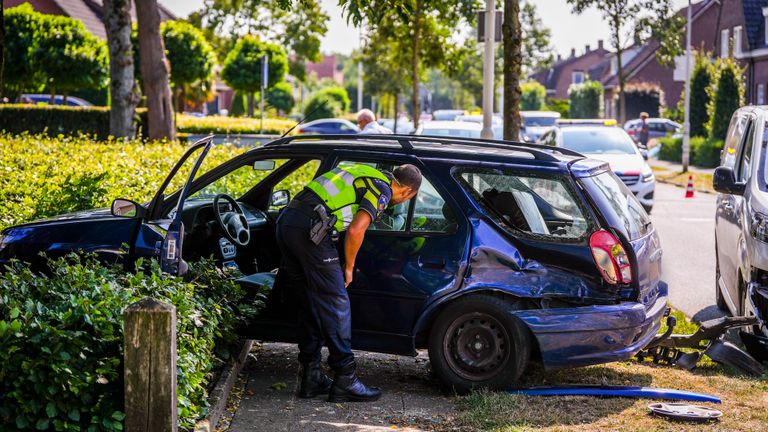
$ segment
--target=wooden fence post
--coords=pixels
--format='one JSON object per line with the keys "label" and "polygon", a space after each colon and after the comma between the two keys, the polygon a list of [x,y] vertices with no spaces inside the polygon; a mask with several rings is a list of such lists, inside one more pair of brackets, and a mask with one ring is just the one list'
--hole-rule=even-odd
{"label": "wooden fence post", "polygon": [[175,306],[147,297],[128,307],[124,313],[124,371],[125,393],[125,432],[177,432],[176,329]]}

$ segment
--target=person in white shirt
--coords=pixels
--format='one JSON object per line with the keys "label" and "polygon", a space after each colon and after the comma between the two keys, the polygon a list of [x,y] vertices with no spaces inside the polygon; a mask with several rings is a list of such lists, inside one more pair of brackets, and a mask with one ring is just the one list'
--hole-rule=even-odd
{"label": "person in white shirt", "polygon": [[358,125],[360,128],[360,134],[393,134],[392,130],[389,129],[381,125],[376,122],[375,114],[371,110],[367,109],[362,109],[357,113],[357,117]]}

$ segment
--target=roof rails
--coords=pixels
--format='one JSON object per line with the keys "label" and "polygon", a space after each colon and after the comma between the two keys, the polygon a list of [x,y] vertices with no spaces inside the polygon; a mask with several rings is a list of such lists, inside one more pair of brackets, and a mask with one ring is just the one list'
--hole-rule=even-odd
{"label": "roof rails", "polygon": [[559,119],[555,122],[559,125],[593,125],[616,126],[618,122],[614,119],[603,119],[598,118],[594,119]]}
{"label": "roof rails", "polygon": [[584,157],[580,153],[560,147],[554,147],[542,145],[500,140],[491,140],[475,138],[458,138],[441,136],[419,135],[375,134],[331,134],[327,135],[298,135],[280,138],[264,145],[267,146],[276,146],[288,144],[295,141],[327,141],[340,140],[367,141],[371,140],[380,141],[390,141],[398,143],[404,150],[410,153],[414,150],[413,142],[435,142],[446,145],[470,145],[488,148],[493,148],[509,150],[515,150],[531,154],[536,160],[555,161],[560,161],[553,153],[558,153],[562,155]]}

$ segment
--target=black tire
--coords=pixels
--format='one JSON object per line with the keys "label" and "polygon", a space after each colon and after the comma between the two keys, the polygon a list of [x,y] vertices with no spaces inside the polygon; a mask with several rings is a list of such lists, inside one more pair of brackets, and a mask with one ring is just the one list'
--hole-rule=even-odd
{"label": "black tire", "polygon": [[457,300],[445,308],[437,318],[430,332],[429,355],[432,367],[435,373],[446,387],[462,395],[475,388],[506,389],[510,387],[519,379],[529,362],[532,342],[530,331],[524,323],[511,312],[516,309],[514,304],[497,297],[486,295],[476,295]]}

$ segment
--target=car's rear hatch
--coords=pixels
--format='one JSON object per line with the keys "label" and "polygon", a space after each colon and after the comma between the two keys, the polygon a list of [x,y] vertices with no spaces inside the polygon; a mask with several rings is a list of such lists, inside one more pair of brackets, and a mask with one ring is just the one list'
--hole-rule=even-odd
{"label": "car's rear hatch", "polygon": [[584,187],[597,211],[607,226],[616,233],[623,243],[628,243],[632,250],[631,257],[633,272],[633,299],[641,302],[647,306],[652,305],[658,296],[662,265],[662,251],[658,235],[651,222],[650,218],[634,195],[616,175],[612,173],[606,164],[590,160],[582,160],[572,164],[571,169]]}

